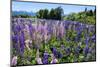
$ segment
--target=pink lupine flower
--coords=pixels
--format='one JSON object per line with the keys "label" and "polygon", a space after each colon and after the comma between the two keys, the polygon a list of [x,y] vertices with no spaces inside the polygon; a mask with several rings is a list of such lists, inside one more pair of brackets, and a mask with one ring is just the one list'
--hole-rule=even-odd
{"label": "pink lupine flower", "polygon": [[63,37],[65,32],[65,30],[62,22],[60,25],[60,33],[61,37]]}
{"label": "pink lupine flower", "polygon": [[44,37],[45,43],[47,42],[48,36],[47,24],[46,22],[43,28],[43,31],[44,35],[43,33]]}
{"label": "pink lupine flower", "polygon": [[38,24],[37,22],[37,32],[41,33],[42,31],[42,25],[40,21]]}
{"label": "pink lupine flower", "polygon": [[56,30],[56,26],[57,25],[53,26],[53,35],[56,36],[56,35],[57,31],[56,33],[57,28]]}

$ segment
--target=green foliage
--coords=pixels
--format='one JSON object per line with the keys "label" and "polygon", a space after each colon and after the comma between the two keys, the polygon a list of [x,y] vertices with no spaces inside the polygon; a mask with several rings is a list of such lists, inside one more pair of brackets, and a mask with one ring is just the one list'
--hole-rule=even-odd
{"label": "green foliage", "polygon": [[76,19],[77,18],[76,13],[72,13],[70,14],[63,19],[66,20],[72,20],[72,21]]}
{"label": "green foliage", "polygon": [[95,24],[96,22],[96,8],[93,12],[93,10],[89,10],[85,9],[86,10],[81,12],[75,13],[71,13],[63,18],[65,19],[63,20],[67,20],[76,21],[88,24]]}
{"label": "green foliage", "polygon": [[50,11],[47,9],[40,9],[37,13],[37,18],[44,19],[50,19],[61,20],[62,18],[63,13],[63,9],[61,7],[58,7],[54,9],[53,7]]}

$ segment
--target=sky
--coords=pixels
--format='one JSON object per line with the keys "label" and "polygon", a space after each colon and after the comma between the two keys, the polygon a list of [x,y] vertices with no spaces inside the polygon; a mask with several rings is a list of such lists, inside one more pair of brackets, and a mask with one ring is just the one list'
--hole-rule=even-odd
{"label": "sky", "polygon": [[13,1],[12,4],[12,11],[23,11],[32,12],[36,12],[40,10],[40,9],[44,9],[47,8],[49,10],[53,8],[57,8],[55,7],[61,6],[63,8],[64,12],[64,14],[68,14],[73,12],[77,13],[78,12],[86,10],[84,9],[87,8],[87,10],[92,10],[90,9],[94,10],[95,8],[95,6],[88,6],[84,5],[86,6],[82,5],[73,5],[69,4],[71,5],[67,4],[66,5],[64,4],[59,4],[47,3],[43,3],[29,2],[23,2]]}

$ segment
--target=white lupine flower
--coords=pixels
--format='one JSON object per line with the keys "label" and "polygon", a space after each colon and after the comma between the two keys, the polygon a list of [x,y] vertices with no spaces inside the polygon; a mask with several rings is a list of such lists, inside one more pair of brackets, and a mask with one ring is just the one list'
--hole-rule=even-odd
{"label": "white lupine flower", "polygon": [[14,56],[11,61],[11,65],[14,65],[14,67],[17,63],[17,56]]}
{"label": "white lupine flower", "polygon": [[42,61],[42,60],[39,56],[39,49],[37,49],[36,58],[36,62],[39,64],[43,64]]}
{"label": "white lupine flower", "polygon": [[32,40],[28,39],[24,42],[27,44],[32,43]]}
{"label": "white lupine flower", "polygon": [[58,63],[58,61],[55,57],[54,54],[51,54],[51,59],[52,59],[50,63],[52,64],[57,63]]}
{"label": "white lupine flower", "polygon": [[43,64],[41,58],[37,57],[39,58],[36,58],[36,62],[39,64]]}
{"label": "white lupine flower", "polygon": [[32,43],[32,40],[28,39],[25,41],[25,44],[29,51],[30,51],[29,44],[30,43]]}
{"label": "white lupine flower", "polygon": [[56,58],[54,59],[50,62],[51,64],[58,63],[58,60]]}

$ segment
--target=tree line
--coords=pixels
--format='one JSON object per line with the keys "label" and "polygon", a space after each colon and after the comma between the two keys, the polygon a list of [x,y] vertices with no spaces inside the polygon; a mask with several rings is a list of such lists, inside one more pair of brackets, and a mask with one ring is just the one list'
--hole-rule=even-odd
{"label": "tree line", "polygon": [[60,7],[56,7],[58,8],[53,8],[49,11],[48,9],[41,9],[38,11],[36,16],[38,17],[36,18],[45,19],[49,19],[62,20],[63,18],[62,17],[64,14],[63,9]]}

